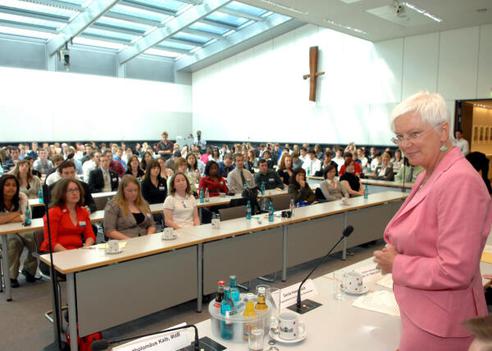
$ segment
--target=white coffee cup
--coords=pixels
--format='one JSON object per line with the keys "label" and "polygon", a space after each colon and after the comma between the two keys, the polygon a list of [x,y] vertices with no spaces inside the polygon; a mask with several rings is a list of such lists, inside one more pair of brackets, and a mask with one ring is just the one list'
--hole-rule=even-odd
{"label": "white coffee cup", "polygon": [[111,254],[120,252],[120,244],[118,240],[109,240],[106,245],[106,252]]}
{"label": "white coffee cup", "polygon": [[305,327],[304,323],[299,321],[299,316],[294,312],[289,311],[285,311],[280,314],[278,318],[278,326],[279,336],[281,339],[290,340],[297,339],[301,336],[305,334]]}
{"label": "white coffee cup", "polygon": [[174,229],[170,227],[166,227],[163,232],[162,235],[162,239],[165,240],[171,240],[175,238],[175,236]]}
{"label": "white coffee cup", "polygon": [[345,292],[357,294],[363,292],[365,288],[363,281],[363,276],[361,273],[354,271],[349,271],[351,272],[344,273],[342,279],[342,288]]}

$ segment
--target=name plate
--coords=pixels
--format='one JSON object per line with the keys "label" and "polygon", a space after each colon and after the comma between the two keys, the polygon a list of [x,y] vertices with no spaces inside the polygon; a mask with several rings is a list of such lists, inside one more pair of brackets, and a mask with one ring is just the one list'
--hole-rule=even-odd
{"label": "name plate", "polygon": [[[297,292],[301,283],[298,283],[291,286],[282,289],[276,292],[272,293],[274,301],[278,301],[278,296],[274,296],[277,294],[281,294],[280,298],[280,302],[281,306],[289,306],[297,302]],[[310,279],[306,281],[301,290],[301,299],[303,300],[307,298],[311,298],[317,296],[318,294],[317,290],[312,280]]]}
{"label": "name plate", "polygon": [[[188,346],[190,343],[188,336],[187,329],[169,332],[164,331],[160,334],[141,338],[118,346],[111,349],[114,351],[175,351]],[[187,324],[183,323],[173,327],[183,326]]]}

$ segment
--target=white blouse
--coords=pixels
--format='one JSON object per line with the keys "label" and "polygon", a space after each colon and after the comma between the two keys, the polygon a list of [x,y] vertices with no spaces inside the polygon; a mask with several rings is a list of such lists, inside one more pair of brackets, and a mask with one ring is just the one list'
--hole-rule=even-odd
{"label": "white blouse", "polygon": [[194,217],[194,210],[196,206],[196,201],[193,195],[187,194],[184,198],[175,193],[176,194],[167,196],[164,202],[163,208],[166,210],[171,210],[173,214],[173,221],[177,224],[182,227],[188,227],[194,225],[193,221]]}

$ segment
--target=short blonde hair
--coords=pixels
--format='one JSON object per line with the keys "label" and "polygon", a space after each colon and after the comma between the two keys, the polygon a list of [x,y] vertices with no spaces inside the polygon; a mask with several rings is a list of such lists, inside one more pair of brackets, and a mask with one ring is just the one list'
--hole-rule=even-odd
{"label": "short blonde hair", "polygon": [[[444,99],[439,93],[431,93],[427,91],[421,91],[409,97],[396,106],[392,112],[390,121],[391,125],[391,130],[395,132],[395,120],[399,117],[412,112],[417,113],[423,121],[429,123],[435,128],[443,123],[450,123],[450,119],[449,112]],[[450,130],[450,135],[451,134],[451,127]]]}

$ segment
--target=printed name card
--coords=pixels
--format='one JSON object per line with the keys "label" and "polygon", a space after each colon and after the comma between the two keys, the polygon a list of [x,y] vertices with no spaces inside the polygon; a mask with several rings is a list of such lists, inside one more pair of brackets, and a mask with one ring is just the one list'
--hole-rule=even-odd
{"label": "printed name card", "polygon": [[[276,292],[272,293],[272,295],[281,294],[281,298],[280,301],[281,305],[286,307],[295,304],[297,300],[297,292],[301,283],[298,283],[291,286],[282,289]],[[305,282],[305,283],[301,289],[301,299],[310,298],[318,295],[317,290],[312,280],[310,279]],[[275,301],[279,301],[277,296],[272,296]]]}
{"label": "printed name card", "polygon": [[[138,339],[122,345],[117,346],[111,350],[115,351],[175,351],[190,345],[190,341],[188,338],[188,334],[186,329],[169,332],[163,331],[163,333]],[[187,324],[183,323],[173,327],[185,326]]]}

